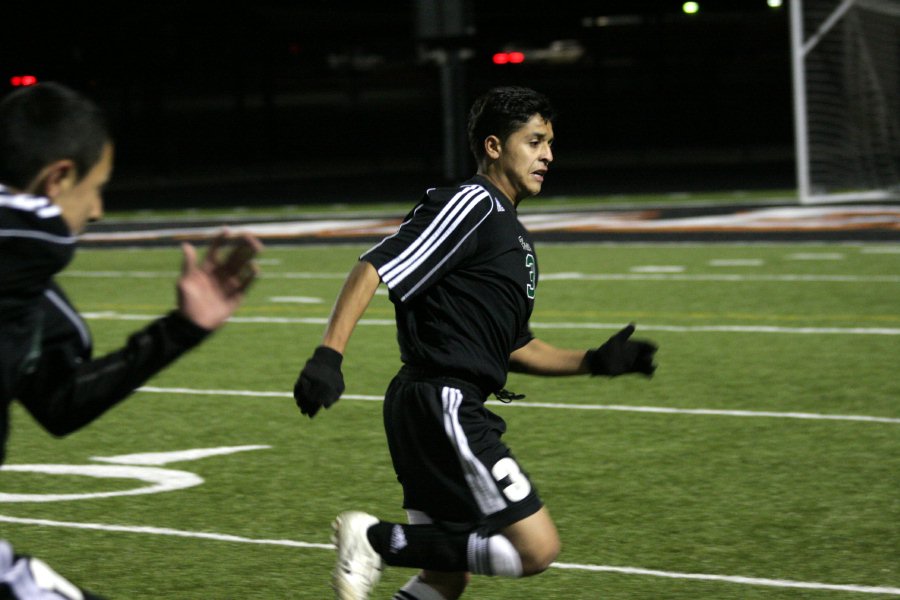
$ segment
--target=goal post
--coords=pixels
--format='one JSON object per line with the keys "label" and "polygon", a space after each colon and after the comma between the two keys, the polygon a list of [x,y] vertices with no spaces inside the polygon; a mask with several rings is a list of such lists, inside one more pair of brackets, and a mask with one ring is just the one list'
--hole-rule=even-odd
{"label": "goal post", "polygon": [[799,202],[803,204],[881,200],[900,200],[900,0],[790,0],[790,18],[797,184]]}

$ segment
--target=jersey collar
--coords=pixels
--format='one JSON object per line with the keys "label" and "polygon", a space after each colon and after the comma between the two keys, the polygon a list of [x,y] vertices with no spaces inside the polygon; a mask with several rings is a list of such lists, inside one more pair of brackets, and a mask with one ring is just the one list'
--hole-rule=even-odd
{"label": "jersey collar", "polygon": [[488,178],[481,174],[477,174],[465,183],[470,184],[478,185],[486,189],[491,194],[495,201],[495,203],[501,204],[505,209],[513,211],[515,213],[517,211],[516,207],[509,198],[495,186],[491,182]]}

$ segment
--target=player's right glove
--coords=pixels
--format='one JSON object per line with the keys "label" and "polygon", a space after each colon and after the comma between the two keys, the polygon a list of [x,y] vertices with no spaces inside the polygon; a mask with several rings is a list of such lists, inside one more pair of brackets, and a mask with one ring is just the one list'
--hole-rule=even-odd
{"label": "player's right glove", "polygon": [[634,324],[630,324],[610,338],[598,348],[588,351],[586,356],[591,375],[600,375],[615,376],[630,373],[641,373],[650,378],[657,367],[654,362],[654,356],[657,350],[656,344],[643,340],[633,340],[629,339],[635,330]]}
{"label": "player's right glove", "polygon": [[341,372],[342,354],[331,348],[324,346],[319,346],[315,350],[313,355],[306,363],[299,375],[294,387],[293,394],[301,413],[313,418],[322,406],[328,408],[338,400],[345,389],[343,377]]}

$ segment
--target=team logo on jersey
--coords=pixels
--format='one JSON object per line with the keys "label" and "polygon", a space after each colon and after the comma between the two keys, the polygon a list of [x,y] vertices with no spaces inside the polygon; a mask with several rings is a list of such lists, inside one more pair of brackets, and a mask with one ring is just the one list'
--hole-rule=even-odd
{"label": "team logo on jersey", "polygon": [[496,206],[497,212],[505,212],[505,210],[500,201],[496,198],[495,199],[494,197]]}
{"label": "team logo on jersey", "polygon": [[532,248],[530,244],[524,240],[522,236],[519,236],[518,239],[523,249],[527,252],[533,252]]}

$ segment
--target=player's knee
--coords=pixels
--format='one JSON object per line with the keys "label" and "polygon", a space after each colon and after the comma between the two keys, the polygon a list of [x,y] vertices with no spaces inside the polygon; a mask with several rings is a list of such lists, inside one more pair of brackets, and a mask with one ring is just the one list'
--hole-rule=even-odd
{"label": "player's knee", "polygon": [[561,548],[561,544],[558,536],[549,536],[539,543],[530,546],[520,553],[522,565],[522,576],[529,576],[538,574],[548,569],[559,554]]}
{"label": "player's knee", "polygon": [[520,564],[519,576],[526,576],[535,575],[544,571],[550,566],[557,557],[561,548],[561,544],[558,532],[545,508],[537,513],[510,526],[504,530],[504,534],[510,539],[517,553]]}

